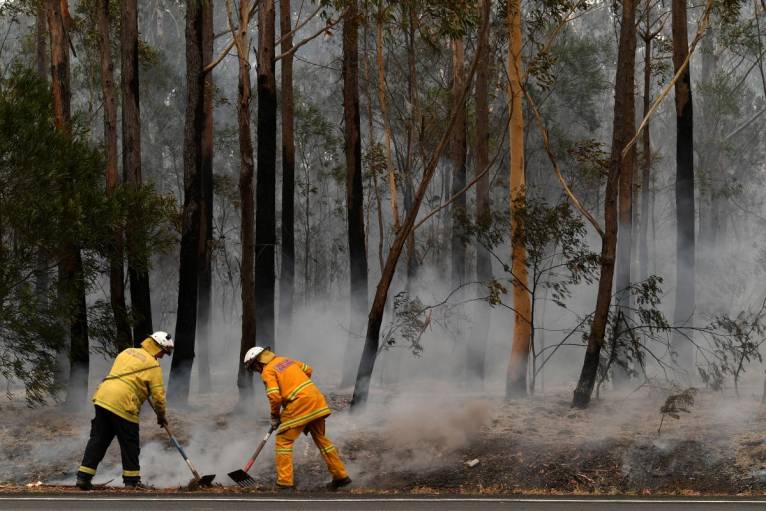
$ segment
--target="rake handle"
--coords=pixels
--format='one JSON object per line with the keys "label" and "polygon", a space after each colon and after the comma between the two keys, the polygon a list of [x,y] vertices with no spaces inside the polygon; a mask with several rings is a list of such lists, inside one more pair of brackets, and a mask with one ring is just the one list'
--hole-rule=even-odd
{"label": "rake handle", "polygon": [[248,461],[244,468],[244,472],[248,472],[254,463],[256,458],[260,453],[269,439],[271,435],[276,428],[271,427],[267,433],[257,447],[255,451]]}

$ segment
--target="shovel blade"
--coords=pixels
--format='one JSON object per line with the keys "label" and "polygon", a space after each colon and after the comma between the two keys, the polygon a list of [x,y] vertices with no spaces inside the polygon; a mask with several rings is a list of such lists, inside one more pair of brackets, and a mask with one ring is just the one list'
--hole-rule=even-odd
{"label": "shovel blade", "polygon": [[203,475],[200,479],[198,483],[199,487],[209,487],[213,484],[212,483],[215,478],[215,474],[210,474],[212,475]]}
{"label": "shovel blade", "polygon": [[248,473],[241,469],[239,469],[232,472],[228,473],[228,476],[241,487],[250,487],[255,486],[256,482]]}
{"label": "shovel blade", "polygon": [[212,482],[216,475],[205,475],[197,479],[192,479],[185,488],[188,491],[194,491],[200,488],[208,488],[212,486]]}

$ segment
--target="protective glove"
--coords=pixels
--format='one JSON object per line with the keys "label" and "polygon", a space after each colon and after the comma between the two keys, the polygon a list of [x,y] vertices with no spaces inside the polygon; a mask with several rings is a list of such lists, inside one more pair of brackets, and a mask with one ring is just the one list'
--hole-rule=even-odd
{"label": "protective glove", "polygon": [[281,422],[281,421],[280,417],[271,417],[271,428],[274,430],[276,430],[279,426]]}
{"label": "protective glove", "polygon": [[160,427],[164,427],[168,425],[168,422],[165,414],[163,413],[158,413],[157,416],[157,423]]}

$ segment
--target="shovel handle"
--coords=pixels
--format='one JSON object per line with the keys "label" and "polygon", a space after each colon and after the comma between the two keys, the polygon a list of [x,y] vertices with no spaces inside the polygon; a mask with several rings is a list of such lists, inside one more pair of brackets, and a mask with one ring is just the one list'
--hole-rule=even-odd
{"label": "shovel handle", "polygon": [[[172,443],[182,456],[188,467],[194,476],[195,480],[198,481],[201,479],[198,472],[186,454],[184,450],[180,444],[172,433],[167,424],[162,426],[168,435]],[[147,401],[154,412],[157,413],[157,411],[150,397],[147,396]]]}
{"label": "shovel handle", "polygon": [[255,451],[248,461],[244,468],[245,473],[246,471],[247,473],[252,466],[254,464],[255,460],[262,450],[275,429],[274,427],[271,427],[267,433],[257,447]]}

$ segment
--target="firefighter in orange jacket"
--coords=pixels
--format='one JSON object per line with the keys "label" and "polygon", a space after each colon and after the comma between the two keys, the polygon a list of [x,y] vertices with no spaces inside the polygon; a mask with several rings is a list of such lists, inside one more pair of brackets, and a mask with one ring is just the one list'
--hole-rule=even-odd
{"label": "firefighter in orange jacket", "polygon": [[292,456],[293,444],[302,432],[310,433],[323,458],[333,478],[327,486],[331,491],[352,483],[334,445],[325,435],[325,419],[331,412],[323,395],[310,378],[313,370],[308,364],[295,360],[275,355],[269,347],[260,347],[256,346],[248,351],[244,358],[244,363],[249,370],[259,372],[264,383],[271,410],[271,428],[277,432],[276,441],[276,452],[277,488],[291,490],[294,486]]}
{"label": "firefighter in orange jacket", "polygon": [[143,341],[140,348],[128,348],[118,355],[109,373],[98,388],[93,397],[95,408],[95,417],[91,423],[90,437],[86,447],[82,462],[77,473],[76,486],[84,491],[92,489],[91,481],[111,442],[116,435],[120,445],[123,469],[123,481],[126,487],[142,487],[140,480],[139,453],[139,415],[142,404],[151,394],[157,414],[158,425],[167,425],[166,412],[166,402],[162,371],[158,360],[167,354],[172,354],[174,342],[166,332],[157,331]]}

